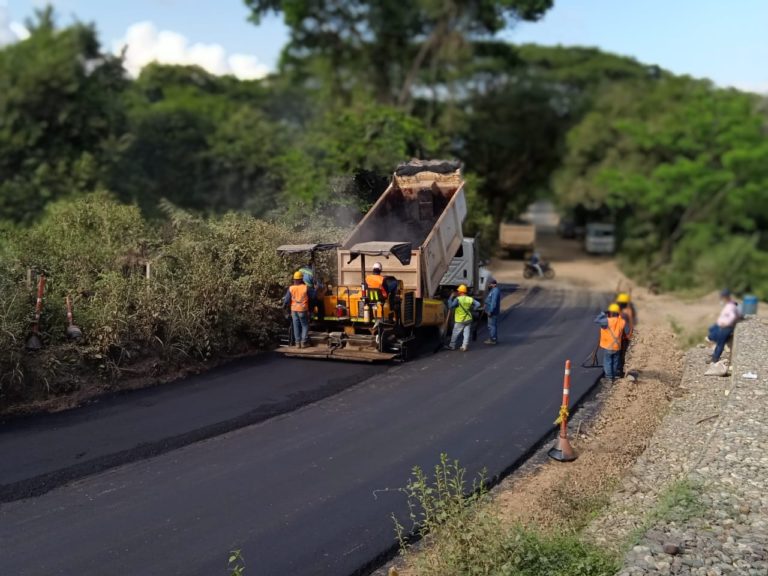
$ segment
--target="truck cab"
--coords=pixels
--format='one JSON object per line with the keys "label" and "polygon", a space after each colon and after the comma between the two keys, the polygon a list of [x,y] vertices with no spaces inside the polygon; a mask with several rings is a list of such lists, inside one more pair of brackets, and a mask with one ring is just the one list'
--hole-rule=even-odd
{"label": "truck cab", "polygon": [[486,291],[486,285],[490,274],[486,266],[482,265],[479,253],[479,244],[476,238],[465,237],[450,263],[447,271],[440,282],[443,291],[450,292],[462,284],[466,285],[470,294],[481,299]]}

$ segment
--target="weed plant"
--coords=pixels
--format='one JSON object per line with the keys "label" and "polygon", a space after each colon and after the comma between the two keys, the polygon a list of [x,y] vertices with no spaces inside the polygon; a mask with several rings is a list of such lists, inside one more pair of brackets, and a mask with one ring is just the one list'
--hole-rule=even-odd
{"label": "weed plant", "polygon": [[[410,531],[394,518],[401,553],[409,567],[419,576],[485,575],[504,576],[608,576],[614,574],[618,567],[614,558],[584,543],[572,531],[557,535],[542,534],[533,529],[517,525],[510,527],[504,524],[491,508],[484,475],[479,475],[469,486],[466,480],[466,470],[443,454],[431,477],[420,468],[414,468],[412,476],[403,490],[408,499]],[[423,545],[416,547],[411,543],[414,538],[421,539]]]}

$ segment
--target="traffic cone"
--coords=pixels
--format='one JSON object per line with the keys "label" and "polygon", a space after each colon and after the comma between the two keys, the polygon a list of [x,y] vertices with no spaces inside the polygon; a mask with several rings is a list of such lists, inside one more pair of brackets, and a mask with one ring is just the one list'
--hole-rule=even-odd
{"label": "traffic cone", "polygon": [[575,460],[577,456],[570,443],[567,436],[568,412],[570,389],[570,377],[571,365],[570,360],[566,360],[563,385],[563,397],[559,415],[554,424],[560,424],[560,432],[554,446],[548,452],[548,456],[553,459],[562,462],[569,462]]}

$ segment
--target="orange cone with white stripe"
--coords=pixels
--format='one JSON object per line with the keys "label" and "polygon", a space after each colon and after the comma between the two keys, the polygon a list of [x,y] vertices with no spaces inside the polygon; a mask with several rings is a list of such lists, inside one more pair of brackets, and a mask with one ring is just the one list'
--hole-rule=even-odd
{"label": "orange cone with white stripe", "polygon": [[570,443],[567,436],[567,428],[569,412],[570,382],[571,362],[566,360],[563,385],[563,397],[559,415],[555,423],[560,425],[560,432],[555,444],[548,452],[548,456],[553,459],[562,462],[569,462],[575,460],[577,456]]}

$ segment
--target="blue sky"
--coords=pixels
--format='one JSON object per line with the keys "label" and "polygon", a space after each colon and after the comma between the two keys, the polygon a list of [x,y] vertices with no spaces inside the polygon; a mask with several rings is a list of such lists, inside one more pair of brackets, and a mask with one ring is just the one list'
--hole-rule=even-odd
{"label": "blue sky", "polygon": [[[674,72],[713,79],[718,84],[768,92],[768,0],[615,0],[555,0],[555,6],[540,23],[520,25],[502,36],[514,42],[593,46],[634,57],[648,64],[657,64]],[[145,25],[131,29],[133,42],[149,44],[136,57],[137,66],[158,54],[174,53],[176,58],[201,59],[212,69],[256,74],[275,65],[288,34],[279,19],[271,18],[258,28],[247,22],[248,11],[241,0],[53,0],[54,4],[64,24],[75,14],[82,20],[96,22],[105,46],[113,48],[126,38],[128,29],[141,22]],[[5,7],[8,21],[21,22],[43,3],[37,0],[0,0],[0,8]]]}

